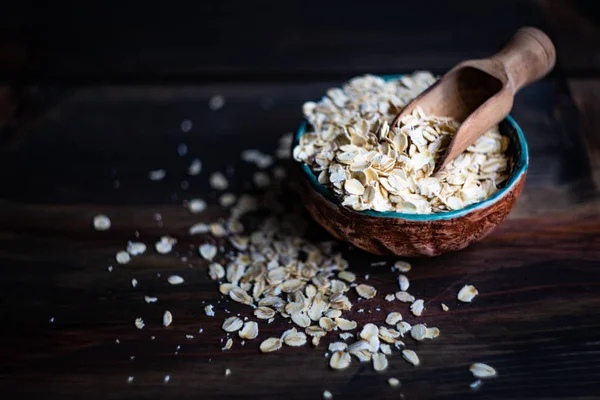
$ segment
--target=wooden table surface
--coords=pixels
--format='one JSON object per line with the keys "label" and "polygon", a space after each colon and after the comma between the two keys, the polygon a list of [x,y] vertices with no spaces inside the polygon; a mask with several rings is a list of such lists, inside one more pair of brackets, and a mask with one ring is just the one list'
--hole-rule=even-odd
{"label": "wooden table surface", "polygon": [[[293,2],[287,12],[267,3],[239,2],[148,12],[158,20],[169,21],[171,29],[154,29],[154,18],[132,19],[136,11],[74,7],[67,14],[41,9],[30,23],[11,15],[0,43],[3,81],[19,83],[12,93],[20,102],[16,112],[4,106],[0,119],[9,119],[0,132],[0,300],[2,319],[0,334],[0,390],[3,398],[215,399],[220,398],[319,399],[327,389],[338,399],[387,398],[423,399],[600,398],[600,34],[597,15],[585,1],[433,2],[429,12],[419,4],[368,3],[386,13],[366,18],[363,3],[340,5],[317,2]],[[195,254],[185,263],[174,255],[161,256],[152,251],[120,267],[113,256],[138,234],[149,246],[166,233],[177,238],[176,252],[184,255],[201,240],[186,233],[192,222],[214,222],[225,215],[208,184],[209,172],[230,170],[233,191],[246,189],[252,169],[240,159],[240,151],[251,147],[273,152],[280,135],[293,130],[301,117],[300,105],[356,74],[404,72],[425,68],[441,74],[462,58],[484,56],[496,50],[518,27],[528,23],[546,29],[558,47],[558,65],[553,75],[519,93],[512,114],[525,132],[530,148],[531,164],[526,187],[510,217],[486,239],[461,252],[430,259],[412,259],[411,293],[426,300],[425,322],[443,332],[437,340],[411,345],[421,356],[422,365],[414,369],[395,352],[385,373],[375,373],[370,364],[353,363],[346,371],[331,371],[324,356],[328,339],[317,347],[285,348],[274,354],[260,354],[257,339],[221,352],[223,309],[249,316],[248,307],[222,299],[207,273],[206,263]],[[381,321],[389,311],[397,310],[414,323],[405,304],[384,302],[383,294],[395,291],[397,274],[388,267],[397,259],[377,257],[340,244],[352,270],[376,286],[381,295],[360,305],[372,313],[351,313],[359,322]],[[494,365],[499,375],[474,392],[469,386],[474,380],[467,367],[475,361]],[[211,203],[204,213],[193,216],[181,206],[183,199],[202,197]],[[455,293],[465,284],[474,284],[481,293],[472,304],[458,304]],[[107,232],[94,232],[90,221],[98,212],[109,214],[114,226]],[[280,318],[261,329],[259,339],[279,334],[290,326]],[[193,156],[202,159],[203,170],[199,177],[186,178],[185,169]],[[216,112],[207,107],[210,97],[224,95],[226,105]],[[149,181],[148,171],[161,167],[168,172],[163,182]],[[173,325],[166,329],[160,325],[162,313],[168,309],[175,315]],[[185,277],[185,284],[171,287],[164,279],[171,273]],[[205,316],[203,307],[214,303],[217,317]],[[324,240],[328,236],[313,224],[311,233]],[[387,378],[400,378],[401,387],[389,388]],[[185,118],[194,124],[188,133],[179,128]],[[189,154],[181,157],[176,150],[181,143],[186,143]],[[134,318],[143,317],[147,327],[137,330]],[[145,304],[144,295],[158,296],[157,304]],[[93,17],[112,17],[110,28]],[[442,301],[451,308],[446,314],[439,309]],[[298,198],[289,195],[285,201],[292,205]],[[369,265],[384,260],[386,268]],[[43,18],[44,11],[57,18]]]}

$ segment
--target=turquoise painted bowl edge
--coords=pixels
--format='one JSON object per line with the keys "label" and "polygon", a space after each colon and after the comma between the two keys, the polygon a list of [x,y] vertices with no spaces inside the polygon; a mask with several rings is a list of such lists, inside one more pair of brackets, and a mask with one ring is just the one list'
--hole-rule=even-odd
{"label": "turquoise painted bowl edge", "polygon": [[[507,183],[489,198],[483,201],[468,206],[463,209],[439,213],[425,214],[416,214],[393,212],[382,212],[370,210],[358,211],[347,208],[354,213],[375,217],[388,218],[398,218],[413,221],[425,221],[446,220],[461,217],[473,211],[485,208],[493,204],[502,198],[521,178],[527,171],[529,164],[529,155],[527,143],[522,129],[509,114],[500,124],[507,123],[515,130],[515,134],[511,135],[512,139],[517,138],[516,144],[516,151],[517,159],[514,165],[512,173]],[[309,181],[311,187],[328,200],[337,205],[341,206],[340,202],[330,190],[318,182],[317,177],[306,163],[302,163],[301,168],[303,173]],[[310,123],[305,118],[301,123],[296,132],[292,149],[299,143],[300,137],[304,135]],[[381,77],[386,81],[398,79],[404,75],[386,75]]]}

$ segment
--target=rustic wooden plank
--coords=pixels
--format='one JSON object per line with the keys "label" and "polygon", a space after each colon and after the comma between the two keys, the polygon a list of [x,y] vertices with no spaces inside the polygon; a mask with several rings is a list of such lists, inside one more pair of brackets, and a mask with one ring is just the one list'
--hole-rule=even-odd
{"label": "rustic wooden plank", "polygon": [[[31,101],[37,114],[18,123],[19,142],[0,149],[1,202],[0,213],[0,301],[3,306],[2,357],[0,361],[0,388],[11,397],[111,398],[215,398],[232,397],[277,399],[284,396],[291,399],[319,398],[326,388],[337,398],[420,398],[449,399],[458,397],[499,398],[591,398],[600,391],[600,346],[596,334],[600,320],[600,208],[591,173],[597,154],[582,157],[588,141],[579,137],[578,115],[563,84],[546,80],[520,93],[513,114],[525,130],[531,150],[531,171],[526,189],[510,219],[483,241],[459,253],[415,261],[410,275],[412,292],[427,301],[424,321],[442,330],[439,340],[415,345],[424,365],[413,369],[395,354],[386,373],[376,374],[369,365],[354,363],[347,371],[329,371],[325,356],[327,340],[317,348],[284,349],[279,354],[259,354],[258,340],[222,353],[220,322],[227,312],[248,314],[249,308],[220,299],[216,284],[207,277],[206,264],[189,248],[203,239],[187,235],[187,227],[198,220],[210,222],[225,216],[206,184],[209,172],[234,166],[233,191],[243,190],[253,171],[239,160],[239,151],[250,146],[272,151],[280,134],[297,126],[301,101],[319,96],[332,82],[305,84],[61,88],[44,86]],[[366,273],[381,295],[396,291],[396,274],[388,270],[393,259],[372,256],[343,245],[341,249],[362,280]],[[114,254],[135,237],[135,230],[148,245],[167,232],[177,237],[176,254],[189,256],[187,263],[174,256],[159,256],[151,251],[124,267],[114,264]],[[358,303],[368,312],[351,314],[361,322],[374,320],[397,308],[409,322],[416,322],[405,306],[378,298]],[[499,378],[486,382],[476,394],[468,386],[473,380],[467,366],[478,360],[498,367]],[[204,170],[187,191],[180,189],[187,164],[196,155],[204,161]],[[180,206],[183,199],[199,196],[212,203],[197,219]],[[457,304],[456,291],[469,282],[481,291],[473,304]],[[113,228],[108,232],[93,232],[90,219],[100,211],[112,216]],[[290,326],[280,318],[261,329],[260,339],[279,334]],[[208,109],[208,99],[215,94],[225,95],[225,107],[215,112]],[[580,118],[596,112],[590,96],[579,100]],[[160,167],[168,169],[165,181],[149,182],[147,171]],[[162,312],[168,308],[174,315],[174,324],[167,329],[160,326]],[[164,281],[173,272],[185,277],[185,285],[171,286]],[[206,303],[214,303],[218,317],[209,319],[202,311]],[[316,240],[328,239],[322,230],[312,224],[309,235]],[[390,389],[386,381],[393,375],[403,382],[399,389]],[[191,132],[183,133],[179,126],[186,117],[194,123]],[[190,151],[186,158],[176,154],[179,143],[186,143]],[[143,317],[148,327],[140,331],[133,326],[135,317]],[[159,296],[157,304],[145,304],[143,295]],[[389,267],[371,267],[371,262],[386,260]],[[447,314],[440,310],[441,301],[451,307]],[[285,201],[292,204],[298,199],[289,193]],[[232,376],[224,378],[224,369],[232,368]],[[130,284],[132,277],[140,282],[134,290]],[[154,217],[160,212],[162,226]]]}

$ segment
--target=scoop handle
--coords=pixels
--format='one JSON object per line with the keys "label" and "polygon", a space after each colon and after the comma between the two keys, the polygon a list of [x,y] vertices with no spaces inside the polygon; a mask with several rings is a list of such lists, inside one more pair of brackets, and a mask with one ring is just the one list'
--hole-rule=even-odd
{"label": "scoop handle", "polygon": [[518,30],[516,33],[500,52],[490,58],[501,63],[507,75],[513,94],[515,94],[523,87],[541,78],[551,71],[555,64],[556,58],[556,50],[550,38],[543,32],[537,28],[529,27],[525,27]]}

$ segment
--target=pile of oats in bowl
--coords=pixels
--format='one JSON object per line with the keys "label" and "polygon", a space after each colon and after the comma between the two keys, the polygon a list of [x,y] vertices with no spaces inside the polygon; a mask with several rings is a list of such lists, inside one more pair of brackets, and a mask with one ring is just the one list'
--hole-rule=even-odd
{"label": "pile of oats in bowl", "polygon": [[510,175],[510,159],[506,152],[509,145],[509,138],[500,134],[496,125],[434,177],[433,172],[437,159],[441,156],[457,130],[459,123],[449,118],[426,115],[419,109],[401,119],[396,127],[389,126],[395,117],[410,101],[436,81],[430,72],[416,72],[388,82],[380,77],[366,75],[352,79],[341,88],[330,89],[321,101],[304,103],[303,112],[313,130],[304,134],[293,151],[294,160],[307,163],[318,177],[318,181],[334,192],[344,205],[356,210],[390,211],[419,214],[436,213],[460,209],[489,198]]}

